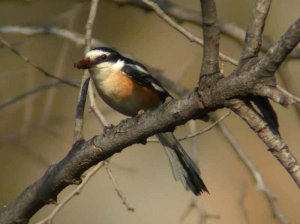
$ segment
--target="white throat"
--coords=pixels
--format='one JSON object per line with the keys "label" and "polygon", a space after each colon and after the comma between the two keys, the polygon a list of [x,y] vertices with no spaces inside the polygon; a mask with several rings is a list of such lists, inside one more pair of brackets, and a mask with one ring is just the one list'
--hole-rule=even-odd
{"label": "white throat", "polygon": [[118,61],[114,63],[112,62],[104,62],[99,64],[94,67],[90,68],[89,71],[94,81],[101,82],[105,80],[111,75],[116,74],[114,73],[118,72],[124,67],[125,63],[123,60],[118,60]]}

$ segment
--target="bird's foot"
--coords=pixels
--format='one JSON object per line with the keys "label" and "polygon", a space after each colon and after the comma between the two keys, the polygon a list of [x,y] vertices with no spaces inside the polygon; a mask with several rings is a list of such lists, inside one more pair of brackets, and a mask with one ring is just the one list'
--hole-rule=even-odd
{"label": "bird's foot", "polygon": [[171,96],[167,96],[165,100],[165,103],[169,103],[173,98]]}
{"label": "bird's foot", "polygon": [[114,125],[111,124],[107,126],[104,126],[103,131],[105,133],[106,133],[113,128],[114,128]]}
{"label": "bird's foot", "polygon": [[145,111],[143,109],[138,111],[138,115],[141,115],[145,113]]}

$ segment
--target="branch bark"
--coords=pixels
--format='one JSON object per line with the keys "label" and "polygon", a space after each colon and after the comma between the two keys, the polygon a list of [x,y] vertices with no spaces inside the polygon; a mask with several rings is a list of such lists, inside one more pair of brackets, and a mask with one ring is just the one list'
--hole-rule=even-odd
{"label": "branch bark", "polygon": [[[0,223],[25,223],[44,205],[55,202],[58,194],[69,185],[81,183],[81,174],[91,167],[121,151],[132,144],[145,143],[148,137],[161,132],[172,131],[176,126],[181,125],[192,119],[198,119],[217,109],[229,106],[251,127],[272,151],[273,155],[279,160],[293,178],[297,185],[300,186],[300,164],[292,155],[286,145],[279,136],[274,134],[260,117],[248,107],[244,106],[242,101],[235,98],[251,95],[257,86],[268,86],[273,80],[274,72],[300,40],[299,19],[293,24],[278,43],[261,59],[250,60],[246,65],[238,68],[229,76],[224,78],[220,76],[218,65],[218,46],[219,36],[216,24],[217,19],[214,1],[208,0],[201,0],[202,9],[204,10],[203,17],[207,26],[204,29],[204,40],[208,45],[205,51],[202,72],[207,78],[207,82],[200,81],[200,88],[186,95],[181,99],[169,101],[153,111],[148,111],[141,115],[123,121],[117,126],[105,129],[104,133],[86,141],[82,140],[76,141],[67,156],[59,162],[48,169],[44,176],[30,186],[13,202],[0,212]],[[260,94],[256,90],[255,94]]]}
{"label": "branch bark", "polygon": [[271,4],[271,0],[257,0],[256,3],[255,7],[252,13],[252,16],[251,21],[248,26],[246,33],[245,41],[242,52],[241,60],[252,58],[257,56],[259,51],[260,51],[262,42],[262,34],[264,29],[265,23],[269,10]]}

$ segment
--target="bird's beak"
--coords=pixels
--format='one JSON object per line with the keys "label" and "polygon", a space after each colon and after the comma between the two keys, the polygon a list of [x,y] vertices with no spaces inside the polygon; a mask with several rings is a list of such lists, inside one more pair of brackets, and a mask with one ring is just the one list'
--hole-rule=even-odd
{"label": "bird's beak", "polygon": [[74,64],[74,67],[80,69],[88,69],[92,67],[94,63],[88,58],[85,58],[79,61]]}

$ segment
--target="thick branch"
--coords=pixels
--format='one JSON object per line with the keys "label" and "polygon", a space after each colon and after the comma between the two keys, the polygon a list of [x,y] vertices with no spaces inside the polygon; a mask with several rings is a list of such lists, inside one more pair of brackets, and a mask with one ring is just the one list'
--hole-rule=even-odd
{"label": "thick branch", "polygon": [[[24,191],[13,203],[3,210],[0,216],[0,223],[11,223],[17,220],[22,223],[26,223],[31,216],[38,210],[46,204],[55,201],[57,194],[70,184],[79,183],[81,174],[90,167],[120,151],[126,147],[136,143],[141,143],[145,142],[146,138],[157,133],[172,130],[175,126],[183,124],[188,120],[198,118],[211,111],[223,106],[226,100],[240,94],[245,94],[249,91],[247,81],[254,84],[256,80],[252,81],[256,76],[242,76],[236,76],[234,82],[232,77],[227,77],[220,80],[216,85],[211,87],[209,91],[203,91],[200,95],[196,92],[187,95],[183,98],[179,100],[173,100],[154,111],[149,111],[140,116],[125,120],[115,127],[107,130],[104,134],[94,137],[86,142],[82,141],[76,143],[68,155],[60,162],[49,169],[43,177]],[[231,91],[226,92],[229,88]]]}
{"label": "thick branch", "polygon": [[232,105],[229,107],[244,120],[266,145],[269,147],[269,151],[272,153],[288,172],[294,180],[300,189],[300,164],[296,159],[290,152],[288,147],[278,134],[274,134],[274,132],[270,129],[265,121],[257,114],[251,109],[245,105],[242,101],[238,100],[231,100]]}
{"label": "thick branch", "polygon": [[170,130],[176,125],[182,124],[192,118],[196,118],[199,112],[206,112],[202,106],[196,93],[193,93],[180,100],[172,101],[155,111],[147,112],[141,116],[125,120],[115,127],[106,131],[103,135],[97,136],[87,141],[81,141],[74,144],[73,148],[65,158],[57,164],[49,168],[45,175],[32,185],[27,188],[15,201],[1,212],[0,217],[0,223],[27,223],[30,217],[43,206],[49,203],[56,201],[57,194],[70,184],[77,184],[81,181],[80,176],[86,170],[99,162],[104,160],[128,146],[138,142],[144,142],[147,137],[159,132]]}

